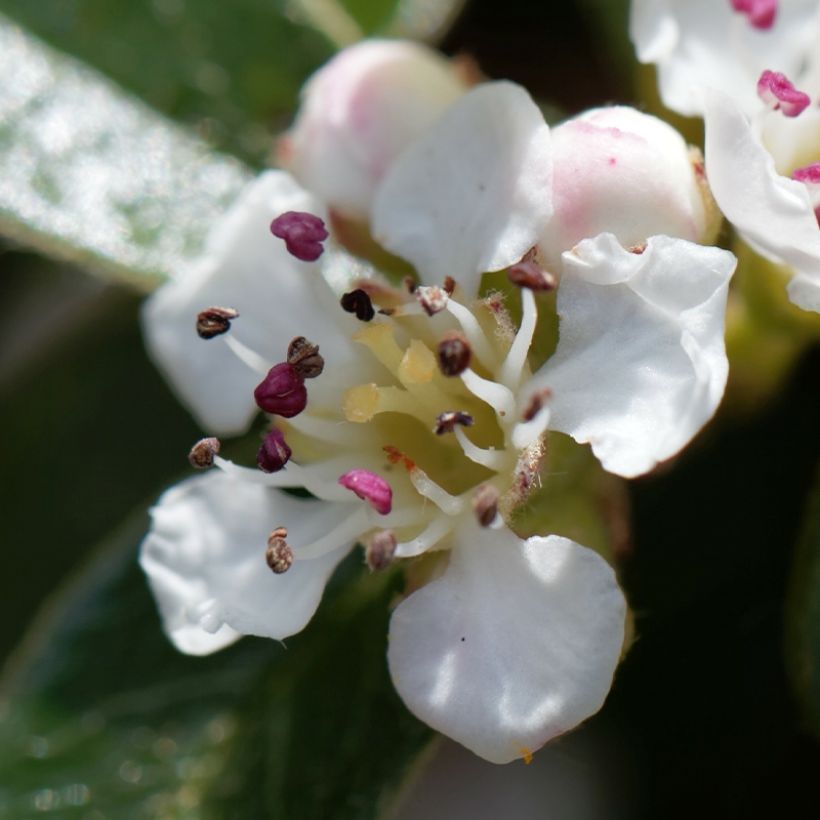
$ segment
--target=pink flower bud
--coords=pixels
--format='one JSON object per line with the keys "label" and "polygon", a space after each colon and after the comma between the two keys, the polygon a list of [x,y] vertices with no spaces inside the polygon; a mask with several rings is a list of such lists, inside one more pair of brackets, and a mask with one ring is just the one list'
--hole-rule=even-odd
{"label": "pink flower bud", "polygon": [[279,162],[307,188],[332,207],[349,216],[366,218],[375,189],[389,167],[402,151],[428,128],[444,109],[467,89],[448,60],[422,45],[403,41],[369,40],[345,49],[312,76],[303,89],[301,106],[291,130],[284,136],[279,147]]}
{"label": "pink flower bud", "polygon": [[264,380],[257,386],[254,392],[254,397],[257,404],[265,412],[288,418],[298,415],[305,408],[307,401],[307,392],[302,378],[293,366],[287,362],[282,362],[271,368]]}
{"label": "pink flower bud", "polygon": [[392,510],[392,489],[386,480],[373,472],[363,469],[353,469],[339,477],[338,483],[344,487],[352,491],[360,498],[368,502],[372,508],[382,515],[386,515]]}
{"label": "pink flower bud", "polygon": [[697,241],[703,238],[709,226],[706,200],[688,146],[676,131],[661,120],[628,107],[613,107],[590,110],[556,127],[552,130],[554,214],[540,242],[540,248],[547,264],[558,266],[561,253],[572,248],[581,240],[606,232],[613,233],[625,247],[639,245],[652,235],[661,234]]}

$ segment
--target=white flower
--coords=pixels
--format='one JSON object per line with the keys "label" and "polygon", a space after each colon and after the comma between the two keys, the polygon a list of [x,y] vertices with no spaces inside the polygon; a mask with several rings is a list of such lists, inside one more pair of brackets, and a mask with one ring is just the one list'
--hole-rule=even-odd
{"label": "white flower", "polygon": [[712,2],[708,0],[632,0],[631,32],[640,60],[657,63],[661,95],[666,105],[683,114],[703,114],[706,127],[705,161],[708,180],[719,207],[752,247],[770,260],[793,268],[794,276],[788,287],[790,299],[804,309],[820,311],[820,234],[817,211],[820,187],[820,4],[815,0],[786,0],[762,2]]}
{"label": "white flower", "polygon": [[[415,715],[488,760],[501,764],[528,754],[601,708],[622,649],[626,606],[611,567],[596,553],[558,534],[521,539],[506,523],[536,483],[547,426],[589,443],[608,469],[628,477],[644,472],[682,448],[714,412],[727,377],[722,335],[727,283],[735,264],[731,253],[664,236],[645,237],[639,249],[626,250],[611,233],[585,240],[563,255],[558,296],[561,337],[554,355],[532,373],[528,357],[536,328],[539,300],[527,286],[520,289],[522,320],[516,329],[497,297],[477,300],[482,272],[511,267],[538,286],[536,247],[553,217],[551,134],[526,92],[508,83],[493,83],[464,94],[395,164],[375,193],[373,231],[381,242],[416,265],[422,284],[414,294],[393,289],[331,245],[317,262],[297,262],[266,229],[283,210],[322,214],[323,209],[282,172],[263,174],[242,196],[197,270],[158,291],[146,306],[145,325],[150,349],[189,406],[211,431],[235,432],[245,428],[254,412],[254,396],[269,409],[288,412],[267,436],[259,462],[274,472],[240,467],[205,449],[217,468],[169,490],[157,505],[141,559],[161,608],[167,633],[182,651],[206,654],[246,634],[283,638],[300,630],[315,612],[327,576],[355,542],[364,543],[371,567],[428,553],[439,556],[439,574],[399,604],[391,619],[388,659],[396,689]],[[229,304],[240,312],[230,331],[205,343],[194,334],[193,316],[214,304]],[[339,301],[328,285],[341,271],[362,282]],[[305,351],[312,357],[310,378],[289,371]],[[305,486],[315,499],[295,499],[278,490]]]}
{"label": "white flower", "polygon": [[304,86],[300,111],[292,127],[279,145],[279,161],[301,184],[331,207],[349,216],[367,219],[373,195],[379,183],[401,152],[419,137],[467,87],[451,63],[439,54],[420,44],[406,41],[367,40],[342,51],[312,76]]}

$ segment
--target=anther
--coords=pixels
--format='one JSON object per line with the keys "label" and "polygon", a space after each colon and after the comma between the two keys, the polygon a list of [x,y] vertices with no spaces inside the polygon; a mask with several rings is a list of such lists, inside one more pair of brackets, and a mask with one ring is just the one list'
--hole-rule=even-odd
{"label": "anther", "polygon": [[764,69],[757,83],[757,93],[760,99],[773,110],[780,110],[786,117],[796,117],[809,106],[811,101],[809,96],[803,92],[798,90],[784,74]]}
{"label": "anther", "polygon": [[547,291],[554,290],[557,286],[557,281],[554,275],[542,268],[536,261],[536,249],[532,248],[518,263],[511,266],[507,272],[509,281],[519,287],[523,287],[535,291]]}
{"label": "anther", "polygon": [[522,421],[529,422],[540,412],[544,405],[552,396],[552,391],[548,388],[543,388],[533,393],[529,401],[522,414]]}
{"label": "anther", "polygon": [[498,504],[500,496],[499,491],[493,486],[489,484],[485,484],[480,486],[474,495],[472,501],[472,506],[479,524],[483,527],[488,527],[492,525],[498,514]]}
{"label": "anther", "polygon": [[285,540],[287,537],[287,530],[283,527],[279,527],[272,532],[268,538],[266,551],[265,555],[268,566],[275,574],[281,574],[287,571],[292,565],[294,558],[292,550]]}
{"label": "anther", "polygon": [[263,411],[289,418],[298,415],[305,407],[307,403],[307,393],[303,379],[299,374],[294,366],[288,362],[283,362],[272,367],[264,379],[256,388],[254,392],[254,397],[257,404]]}
{"label": "anther", "polygon": [[214,461],[214,457],[220,452],[221,445],[219,439],[212,437],[200,439],[191,449],[188,456],[189,463],[196,469],[205,469],[211,467]]}
{"label": "anther", "polygon": [[202,311],[197,315],[196,324],[196,331],[200,338],[206,339],[210,339],[225,333],[230,329],[231,321],[239,316],[239,312],[232,308],[214,306]]}
{"label": "anther", "polygon": [[257,454],[257,465],[263,472],[270,473],[278,472],[286,465],[292,454],[291,448],[287,444],[281,431],[273,427],[266,435]]}
{"label": "anther", "polygon": [[457,425],[466,426],[473,426],[474,420],[470,414],[461,411],[447,411],[439,415],[436,420],[436,424],[433,430],[437,436],[452,432]]}
{"label": "anther", "polygon": [[750,24],[755,28],[765,30],[773,26],[777,12],[778,0],[731,0],[731,4],[733,9],[744,14],[748,19]]}
{"label": "anther", "polygon": [[811,185],[820,184],[820,162],[814,162],[809,165],[801,168],[795,169],[792,173],[792,179]]}
{"label": "anther", "polygon": [[346,312],[354,314],[359,320],[367,322],[371,321],[375,315],[375,311],[370,297],[361,287],[344,294],[341,298],[340,303],[342,307]]}
{"label": "anther", "polygon": [[457,331],[450,331],[443,337],[438,346],[438,359],[441,372],[446,376],[453,377],[459,375],[469,367],[471,358],[471,348],[464,335]]}
{"label": "anther", "polygon": [[322,219],[310,213],[294,211],[290,211],[280,215],[271,222],[270,229],[273,235],[284,240],[289,253],[302,261],[314,261],[320,257],[324,249],[321,243],[328,238],[329,234]]}
{"label": "anther", "polygon": [[303,379],[318,377],[324,370],[324,359],[319,353],[319,346],[312,343],[302,336],[294,338],[289,345],[287,355],[287,363],[291,365],[299,377]]}
{"label": "anther", "polygon": [[442,286],[443,289],[448,296],[452,296],[454,292],[456,287],[456,283],[453,277],[448,275],[446,276]]}
{"label": "anther", "polygon": [[415,289],[414,294],[421,306],[428,316],[432,316],[440,312],[445,309],[450,295],[443,289],[437,286],[420,286]]}
{"label": "anther", "polygon": [[338,478],[338,484],[354,492],[360,499],[365,500],[378,513],[385,516],[392,510],[392,489],[386,480],[371,471],[359,468],[348,471]]}
{"label": "anther", "polygon": [[367,564],[371,571],[380,571],[386,569],[391,563],[395,554],[397,543],[396,537],[392,531],[388,530],[381,530],[374,534],[367,545],[365,551],[365,559]]}
{"label": "anther", "polygon": [[408,275],[408,276],[403,277],[402,282],[404,286],[408,293],[413,294],[418,286],[418,284],[413,277]]}

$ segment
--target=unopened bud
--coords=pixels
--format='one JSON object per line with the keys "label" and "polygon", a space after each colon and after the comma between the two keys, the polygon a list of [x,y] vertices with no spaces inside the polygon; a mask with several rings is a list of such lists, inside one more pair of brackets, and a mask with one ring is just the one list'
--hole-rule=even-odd
{"label": "unopened bud", "polygon": [[450,331],[443,337],[438,346],[438,358],[441,371],[445,376],[453,377],[459,375],[469,367],[471,356],[471,349],[464,335],[457,331]]}
{"label": "unopened bud", "polygon": [[294,338],[290,343],[287,355],[287,363],[291,365],[299,376],[303,379],[318,377],[324,370],[324,359],[319,353],[319,346],[314,344],[304,337],[300,336]]}
{"label": "unopened bud", "polygon": [[266,561],[271,570],[276,574],[281,574],[287,571],[293,563],[294,558],[292,550],[286,542],[287,532],[286,528],[280,527],[272,532],[268,539],[266,551]]}
{"label": "unopened bud", "polygon": [[232,308],[214,306],[200,312],[197,317],[196,324],[196,330],[201,339],[209,339],[225,333],[230,329],[231,321],[239,316],[239,312]]}
{"label": "unopened bud", "polygon": [[350,292],[343,294],[340,301],[341,306],[346,312],[354,314],[359,320],[369,322],[374,318],[375,312],[369,295],[362,289],[358,288]]}
{"label": "unopened bud", "polygon": [[498,503],[500,495],[498,490],[493,486],[488,484],[484,484],[479,487],[472,499],[472,505],[478,521],[482,527],[488,527],[492,525],[498,514]]}
{"label": "unopened bud", "polygon": [[219,439],[212,437],[200,439],[191,449],[188,456],[189,463],[196,469],[205,469],[213,466],[214,458],[220,451],[221,445]]}
{"label": "unopened bud", "polygon": [[389,530],[382,530],[374,534],[366,548],[365,553],[366,562],[371,571],[378,571],[383,570],[389,566],[393,559],[396,550],[397,542],[394,533]]}
{"label": "unopened bud", "polygon": [[294,367],[288,362],[282,362],[271,368],[264,380],[257,386],[254,392],[254,397],[257,404],[263,411],[288,418],[298,415],[305,407],[307,403],[307,393],[303,379]]}
{"label": "unopened bud", "polygon": [[452,432],[457,425],[466,426],[472,426],[474,422],[473,418],[470,414],[460,411],[447,411],[439,415],[436,420],[436,424],[433,429],[436,435],[441,435]]}
{"label": "unopened bud", "polygon": [[270,473],[278,472],[286,465],[292,454],[291,448],[287,444],[281,431],[273,427],[266,435],[257,455],[257,465],[263,472]]}

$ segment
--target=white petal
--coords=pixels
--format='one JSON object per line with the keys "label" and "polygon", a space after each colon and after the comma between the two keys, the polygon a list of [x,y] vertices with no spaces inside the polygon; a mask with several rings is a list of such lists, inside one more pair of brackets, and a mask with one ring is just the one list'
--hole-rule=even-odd
{"label": "white petal", "polygon": [[[244,633],[279,639],[299,632],[311,618],[319,604],[326,581],[352,544],[349,540],[340,543],[336,549],[318,558],[299,561],[299,548],[330,532],[350,509],[351,505],[300,499],[257,484],[235,480],[220,472],[212,471],[185,481],[167,491],[152,510],[152,527],[142,545],[140,559],[160,608],[167,634],[181,651],[191,654],[207,654],[225,646]],[[265,555],[268,534],[280,525],[286,527],[295,559],[289,571],[277,576],[267,566]]]}
{"label": "white petal", "polygon": [[808,190],[804,184],[777,174],[772,157],[756,139],[749,123],[737,105],[724,95],[713,92],[706,96],[706,133],[705,154],[707,174],[714,197],[722,211],[749,243],[770,259],[793,267],[799,275],[788,292],[793,301],[805,309],[817,310],[820,299],[820,230]]}
{"label": "white petal", "polygon": [[391,618],[388,660],[394,684],[411,711],[422,720],[491,762],[504,763],[526,755],[596,712],[606,697],[623,643],[625,603],[611,568],[599,555],[567,539],[553,536],[522,541],[508,530],[486,530],[473,526],[461,534],[446,572],[401,603]]}
{"label": "white petal", "polygon": [[[263,376],[243,363],[229,348],[224,337],[201,340],[194,331],[197,313],[212,305],[233,307],[241,314],[233,323],[230,334],[273,364],[284,360],[289,340],[300,334],[319,344],[330,370],[339,368],[350,348],[338,331],[336,321],[329,321],[320,299],[324,289],[330,301],[334,299],[320,275],[319,264],[296,261],[286,250],[283,241],[272,236],[268,228],[273,217],[292,209],[321,214],[314,201],[284,172],[267,172],[250,184],[213,234],[198,265],[177,279],[164,285],[146,302],[143,319],[146,342],[151,356],[206,431],[219,434],[241,433],[257,411],[252,392]],[[309,395],[322,388],[319,378],[309,385]],[[334,319],[345,320],[340,308],[334,312]]]}
{"label": "white petal", "polygon": [[406,151],[392,169],[377,192],[373,210],[373,234],[382,245],[413,263],[426,283],[440,283],[449,274],[471,295],[476,293],[481,273],[504,268],[517,261],[536,243],[552,211],[551,192],[552,167],[548,126],[526,91],[510,82],[499,82],[481,85],[460,98],[418,142]]}
{"label": "white petal", "polygon": [[567,433],[580,442],[588,442],[607,470],[628,477],[640,475],[679,451],[711,417],[723,395],[728,370],[723,337],[728,282],[737,262],[730,252],[663,236],[650,238],[643,254],[628,253],[611,234],[603,234],[564,254],[564,268],[558,293],[559,343],[555,353],[532,379],[533,388],[550,387],[551,428]]}
{"label": "white petal", "polygon": [[733,11],[729,0],[632,0],[630,34],[640,61],[657,64],[661,97],[667,106],[682,114],[695,115],[702,113],[701,87],[716,88],[733,96],[745,111],[752,112],[761,107],[756,92],[757,81],[764,68],[781,72],[796,81],[804,62],[817,40],[817,0],[780,0],[775,25],[767,31],[754,28],[745,16]]}

